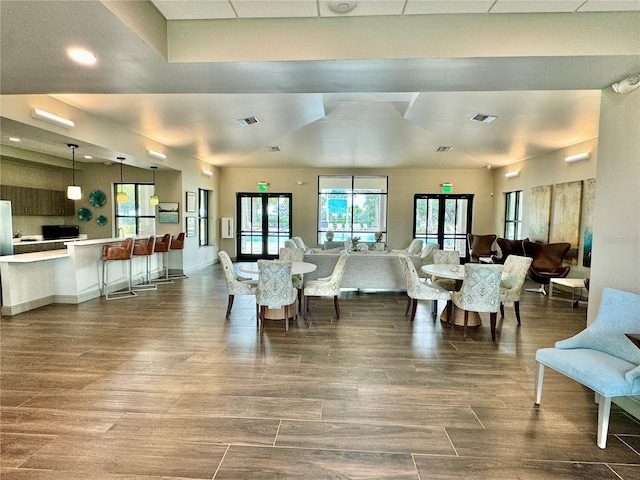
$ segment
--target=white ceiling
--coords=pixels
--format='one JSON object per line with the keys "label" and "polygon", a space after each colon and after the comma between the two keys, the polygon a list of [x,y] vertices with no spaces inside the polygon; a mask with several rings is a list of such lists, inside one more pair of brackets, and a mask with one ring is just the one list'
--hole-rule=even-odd
{"label": "white ceiling", "polygon": [[[481,168],[486,165],[502,166],[597,137],[600,89],[640,67],[640,60],[621,58],[514,57],[399,59],[231,63],[169,63],[100,2],[63,0],[54,2],[3,0],[0,4],[1,94],[48,94],[65,103],[160,143],[170,155],[173,150],[214,165],[248,167],[274,166]],[[156,0],[152,2],[167,20],[204,19],[243,19],[272,17],[399,16],[454,13],[577,12],[640,10],[640,0],[558,0],[554,1],[500,0],[360,0],[352,11],[342,16],[330,11],[325,0]],[[2,118],[1,144],[15,146],[7,137],[21,136],[20,148],[68,158],[67,141],[76,141],[73,130],[63,135]],[[88,72],[68,63],[63,50],[71,41],[95,49],[101,66]],[[108,147],[81,143],[82,153],[92,153],[95,161],[112,160],[121,153]],[[490,125],[469,120],[477,113],[497,116]],[[261,122],[242,128],[235,120],[255,115]],[[436,152],[439,146],[452,146],[450,153]],[[280,152],[266,152],[275,145]]]}

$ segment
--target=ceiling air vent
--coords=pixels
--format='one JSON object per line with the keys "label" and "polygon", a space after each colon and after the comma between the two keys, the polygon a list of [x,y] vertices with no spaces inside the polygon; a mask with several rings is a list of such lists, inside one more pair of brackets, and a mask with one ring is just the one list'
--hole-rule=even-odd
{"label": "ceiling air vent", "polygon": [[479,114],[479,113],[470,118],[472,119],[470,120],[477,121],[484,123],[490,123],[494,121],[497,117],[492,115],[482,114]]}
{"label": "ceiling air vent", "polygon": [[448,152],[452,150],[452,147],[450,146],[440,146],[436,148],[437,153],[438,152]]}
{"label": "ceiling air vent", "polygon": [[246,126],[259,123],[260,121],[257,117],[253,116],[235,120],[240,126]]}
{"label": "ceiling air vent", "polygon": [[270,152],[277,152],[281,151],[280,147],[278,146],[266,146],[267,151]]}

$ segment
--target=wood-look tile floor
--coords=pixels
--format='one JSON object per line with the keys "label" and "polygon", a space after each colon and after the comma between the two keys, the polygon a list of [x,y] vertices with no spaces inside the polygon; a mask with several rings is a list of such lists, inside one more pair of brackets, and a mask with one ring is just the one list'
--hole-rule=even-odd
{"label": "wood-look tile floor", "polygon": [[431,316],[429,305],[421,302],[413,325],[404,314],[407,297],[400,293],[344,293],[341,297],[341,318],[336,320],[331,298],[311,299],[312,316],[295,322],[286,334],[282,321],[268,321],[263,335],[257,334],[254,297],[237,297],[230,319],[224,320],[227,298],[222,270],[218,264],[134,298],[107,302],[101,298],[78,305],[52,305],[1,320],[1,344],[1,476],[3,480],[33,480],[308,479],[556,479],[623,480],[640,479],[640,423],[617,407],[613,408],[607,449],[595,446],[597,409],[590,391],[548,369],[541,408],[534,408],[535,351],[584,329],[587,311],[527,291],[521,300],[522,325],[517,327],[512,307],[507,307],[496,344],[491,342],[487,318],[464,339],[461,328],[445,326]]}

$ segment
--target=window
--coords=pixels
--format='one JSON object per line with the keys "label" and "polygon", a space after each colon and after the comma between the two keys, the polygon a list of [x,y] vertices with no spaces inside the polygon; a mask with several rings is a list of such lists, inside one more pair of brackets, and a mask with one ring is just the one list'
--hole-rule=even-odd
{"label": "window", "polygon": [[199,234],[199,246],[205,246],[209,244],[209,191],[204,189],[198,189],[198,212]]}
{"label": "window", "polygon": [[522,208],[522,191],[513,191],[505,193],[505,215],[504,238],[513,240],[521,238]]}
{"label": "window", "polygon": [[326,233],[330,231],[334,232],[333,241],[341,242],[353,237],[360,237],[360,241],[371,242],[375,241],[375,233],[380,231],[383,235],[383,241],[386,241],[387,223],[387,208],[388,176],[356,176],[346,175],[342,176],[322,175],[318,177],[318,225],[317,240],[320,245],[326,240]]}
{"label": "window", "polygon": [[413,237],[425,241],[437,242],[441,249],[451,251],[457,250],[462,260],[468,260],[467,235],[471,230],[472,216],[473,195],[431,194],[415,194],[414,199],[414,230]]}
{"label": "window", "polygon": [[156,216],[155,218],[156,207],[150,204],[150,198],[154,192],[154,185],[145,183],[114,183],[114,200],[118,191],[124,191],[127,195],[127,202],[115,203],[115,220],[114,224],[115,236],[146,236],[155,235]]}

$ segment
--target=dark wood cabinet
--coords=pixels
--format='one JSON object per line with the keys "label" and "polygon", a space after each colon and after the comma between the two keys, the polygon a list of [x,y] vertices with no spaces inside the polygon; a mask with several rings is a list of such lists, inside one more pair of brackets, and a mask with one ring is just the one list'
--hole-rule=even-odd
{"label": "dark wood cabinet", "polygon": [[4,200],[12,201],[12,214],[18,216],[75,216],[75,206],[73,201],[66,198],[66,192],[62,191],[2,185],[0,188],[0,197]]}

